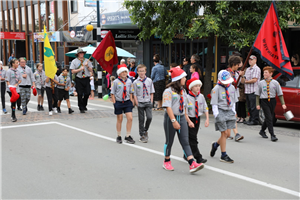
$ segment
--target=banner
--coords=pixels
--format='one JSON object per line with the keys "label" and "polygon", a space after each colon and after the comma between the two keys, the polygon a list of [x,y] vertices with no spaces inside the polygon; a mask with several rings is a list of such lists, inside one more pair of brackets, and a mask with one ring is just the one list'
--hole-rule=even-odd
{"label": "banner", "polygon": [[57,68],[54,56],[54,53],[50,44],[48,36],[46,32],[46,29],[44,25],[44,61],[45,75],[50,78],[53,79],[57,71]]}
{"label": "banner", "polygon": [[[61,42],[61,39],[60,34],[62,34],[58,31],[54,32],[49,32],[45,33],[48,35],[49,42]],[[37,32],[35,33],[34,34],[34,42],[44,42],[44,32]]]}

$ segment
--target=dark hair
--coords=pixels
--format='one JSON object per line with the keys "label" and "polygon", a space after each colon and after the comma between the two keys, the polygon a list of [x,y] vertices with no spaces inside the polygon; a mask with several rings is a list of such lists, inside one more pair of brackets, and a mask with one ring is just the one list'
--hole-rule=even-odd
{"label": "dark hair", "polygon": [[229,57],[228,63],[228,67],[231,68],[236,65],[239,65],[242,61],[241,62],[241,57],[233,55]]}
{"label": "dark hair", "polygon": [[187,60],[185,61],[189,63],[190,61],[190,57],[188,56],[184,58],[183,59]]}
{"label": "dark hair", "polygon": [[170,69],[178,66],[176,63],[171,63],[170,65]]}
{"label": "dark hair", "polygon": [[15,62],[15,61],[19,61],[17,60],[19,59],[15,58],[11,60],[9,64],[10,64],[11,68],[12,66]]}
{"label": "dark hair", "polygon": [[159,62],[160,58],[161,57],[157,54],[155,54],[154,57],[153,61],[157,63]]}
{"label": "dark hair", "polygon": [[196,54],[193,54],[192,57],[197,61],[195,62],[199,62],[200,61],[200,57]]}
{"label": "dark hair", "polygon": [[66,72],[69,72],[69,68],[68,67],[64,67],[62,70],[62,72],[66,70],[68,71]]}
{"label": "dark hair", "polygon": [[166,87],[167,88],[171,87],[177,94],[180,94],[181,90],[181,82],[180,84],[181,80],[182,79],[175,81],[168,84]]}
{"label": "dark hair", "polygon": [[199,79],[202,75],[200,68],[197,66],[199,65],[193,64],[191,66],[194,70],[195,68],[196,73],[197,71],[199,75]]}

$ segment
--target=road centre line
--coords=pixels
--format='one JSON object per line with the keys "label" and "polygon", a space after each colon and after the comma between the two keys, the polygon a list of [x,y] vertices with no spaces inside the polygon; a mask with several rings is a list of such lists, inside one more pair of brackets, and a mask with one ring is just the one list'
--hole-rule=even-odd
{"label": "road centre line", "polygon": [[[275,190],[295,196],[300,197],[300,193],[283,187],[272,184],[255,179],[249,177],[234,173],[224,170],[206,165],[205,164],[205,168],[209,170],[213,171],[236,178],[242,180],[259,185]],[[0,129],[18,128],[21,127],[32,126],[43,125],[56,124],[87,134],[93,136],[115,142],[115,138],[112,138],[88,131],[68,125],[58,122],[47,122],[43,123],[31,124],[24,125],[8,126],[4,126],[0,127]],[[151,149],[137,145],[127,144],[128,143],[123,143],[123,145],[127,145],[127,146],[145,151],[156,154],[162,156],[164,156],[163,152],[161,152]],[[186,162],[183,158],[175,156],[172,155],[171,158],[182,162]]]}

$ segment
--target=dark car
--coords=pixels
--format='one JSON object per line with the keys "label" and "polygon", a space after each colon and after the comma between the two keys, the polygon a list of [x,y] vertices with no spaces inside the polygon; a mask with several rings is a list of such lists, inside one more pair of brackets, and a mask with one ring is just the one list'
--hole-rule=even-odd
{"label": "dark car", "polygon": [[[285,110],[285,111],[289,111],[289,110],[293,113],[294,117],[289,121],[295,121],[300,122],[300,67],[293,67],[294,76],[294,80],[290,80],[285,76],[280,74],[280,73],[276,74],[275,73],[273,78],[277,80],[280,84],[282,88],[283,93],[286,106],[287,106],[287,110]],[[284,112],[282,108],[282,106],[278,97],[276,95],[276,99],[277,103],[275,109],[274,119],[273,123],[275,124],[277,120],[277,119],[286,120],[283,114]],[[264,115],[262,109],[260,111],[259,118],[261,124],[264,120]]]}

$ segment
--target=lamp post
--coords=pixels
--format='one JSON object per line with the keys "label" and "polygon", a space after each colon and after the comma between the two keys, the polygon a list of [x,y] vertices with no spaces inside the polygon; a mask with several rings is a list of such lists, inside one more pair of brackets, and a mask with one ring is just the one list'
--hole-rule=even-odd
{"label": "lamp post", "polygon": [[[101,40],[101,34],[100,17],[100,4],[99,0],[97,0],[97,46],[100,44]],[[98,98],[102,98],[102,69],[98,62],[97,63],[97,69],[98,85]]]}

